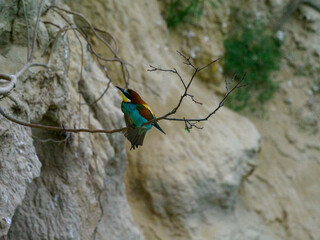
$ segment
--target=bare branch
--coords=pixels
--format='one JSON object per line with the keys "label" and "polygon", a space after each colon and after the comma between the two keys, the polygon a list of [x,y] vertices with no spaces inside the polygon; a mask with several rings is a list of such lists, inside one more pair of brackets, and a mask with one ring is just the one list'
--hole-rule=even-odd
{"label": "bare branch", "polygon": [[28,60],[28,62],[32,62],[34,57],[34,53],[36,50],[36,44],[38,29],[39,24],[43,9],[45,2],[45,0],[42,0],[40,4],[39,10],[38,12],[38,16],[36,22],[35,28],[33,36],[33,41],[30,57]]}
{"label": "bare branch", "polygon": [[146,70],[150,72],[156,71],[171,72],[177,75],[182,83],[184,87],[185,89],[186,87],[185,83],[183,79],[179,73],[175,68],[171,69],[165,69],[157,68],[151,65],[149,65],[151,69]]}
{"label": "bare branch", "polygon": [[201,105],[204,104],[200,102],[195,100],[194,96],[190,94],[187,93],[187,97],[188,95],[192,100],[194,102],[197,104]]}
{"label": "bare branch", "polygon": [[49,65],[48,64],[38,63],[30,63],[32,62],[28,63],[24,66],[23,66],[21,70],[20,70],[15,74],[16,78],[20,77],[22,74],[30,68],[33,67],[40,67],[49,68]]}
{"label": "bare branch", "polygon": [[187,131],[190,132],[190,128],[191,129],[194,127],[201,130],[204,128],[202,127],[197,126],[197,124],[198,122],[193,123],[189,120],[185,119],[184,123],[185,121],[185,126]]}
{"label": "bare branch", "polygon": [[22,0],[23,7],[25,19],[27,32],[27,41],[28,45],[27,54],[27,61],[29,61],[30,57],[30,32],[29,25],[27,17],[25,2],[26,1]]}
{"label": "bare branch", "polygon": [[98,222],[98,224],[96,224],[93,234],[93,238],[94,240],[96,239],[96,235],[98,231],[98,227],[100,223],[102,220],[104,213],[104,209],[102,203],[102,197],[103,191],[102,191],[99,193],[98,200],[100,211],[101,212],[100,215]]}
{"label": "bare branch", "polygon": [[0,107],[0,114],[10,121],[24,126],[33,128],[44,129],[54,131],[70,132],[77,133],[83,132],[94,133],[106,133],[110,134],[123,131],[127,128],[121,128],[112,130],[98,129],[90,129],[80,128],[76,129],[60,127],[44,125],[41,124],[29,123],[19,120],[9,115]]}
{"label": "bare branch", "polygon": [[186,61],[187,62],[182,62],[185,64],[192,67],[192,68],[196,69],[196,68],[193,64],[190,59],[192,58],[190,57],[186,57],[184,54],[177,50],[178,54],[183,57]]}
{"label": "bare branch", "polygon": [[200,71],[208,67],[219,60],[221,59],[219,58],[216,59],[212,61],[206,65],[200,68],[199,67],[199,71]]}
{"label": "bare branch", "polygon": [[107,36],[111,38],[114,43],[116,48],[115,51],[117,54],[119,51],[119,46],[116,40],[111,33],[108,32],[97,28],[95,27],[94,27],[97,32],[103,33],[107,35]]}
{"label": "bare branch", "polygon": [[[192,118],[188,119],[184,118],[174,118],[168,117],[175,114],[180,107],[185,97],[189,96],[195,103],[200,104],[200,102],[197,102],[194,98],[194,96],[189,94],[188,90],[192,83],[197,73],[202,70],[206,68],[218,60],[213,60],[208,64],[200,68],[197,67],[191,62],[190,57],[186,57],[185,55],[178,51],[177,51],[179,55],[183,57],[187,61],[183,63],[193,68],[194,72],[185,88],[185,90],[178,103],[171,111],[166,114],[162,116],[149,121],[143,124],[144,125],[152,123],[156,121],[162,120],[177,121],[181,121],[185,122],[186,128],[189,131],[193,127],[200,129],[203,127],[198,127],[196,124],[200,122],[206,121],[222,107],[223,107],[225,101],[234,90],[243,87],[247,85],[241,85],[245,78],[246,72],[241,79],[234,87],[230,88],[236,77],[236,73],[233,77],[230,82],[226,82],[226,93],[224,97],[216,108],[205,117],[201,118]],[[166,70],[159,68],[154,67],[150,65],[151,69],[150,71],[160,71],[171,72],[175,73],[174,70]],[[183,80],[182,78],[182,82],[184,82]]]}
{"label": "bare branch", "polygon": [[317,4],[316,1],[310,0],[303,0],[302,4],[303,4],[310,7],[319,12],[320,12],[320,5],[319,0]]}
{"label": "bare branch", "polygon": [[90,103],[81,103],[81,105],[93,105],[95,104],[102,99],[102,98],[107,92],[111,84],[111,80],[109,80],[109,81],[106,88],[103,92],[97,99]]}
{"label": "bare branch", "polygon": [[[70,28],[71,28],[71,24],[63,15],[60,11],[62,11],[72,15],[80,17],[81,19],[85,21],[88,26],[84,27],[77,26],[72,30],[75,30],[79,32],[86,41],[88,44],[88,51],[92,54],[97,57],[98,61],[101,60],[107,62],[119,62],[121,65],[121,69],[123,77],[125,84],[126,87],[128,87],[130,78],[130,74],[128,70],[127,65],[131,66],[130,65],[130,64],[122,60],[118,55],[118,51],[119,49],[118,44],[114,37],[109,33],[105,31],[98,29],[95,27],[80,13],[60,8],[56,6],[50,6],[47,10],[47,11],[51,9],[60,15],[65,21],[69,23]],[[84,29],[90,29],[94,35],[108,47],[114,55],[114,57],[112,58],[107,58],[103,57],[95,51],[93,47],[89,38],[85,32]],[[98,32],[106,35],[111,38],[115,45],[116,49],[113,49],[111,45],[100,35],[99,36]],[[64,34],[63,30],[60,34]],[[70,29],[66,29],[66,31],[68,30]]]}
{"label": "bare branch", "polygon": [[43,143],[52,142],[56,143],[60,143],[68,141],[68,139],[72,136],[69,134],[67,134],[65,138],[66,139],[61,140],[57,140],[50,138],[45,139],[41,139],[33,135],[32,136],[33,138]]}
{"label": "bare branch", "polygon": [[54,26],[60,30],[63,29],[57,24],[53,23],[49,21],[43,21],[44,24],[49,24]]}
{"label": "bare branch", "polygon": [[113,60],[116,61],[120,62],[121,66],[122,73],[126,88],[128,87],[129,83],[130,75],[125,62],[118,56],[118,49],[115,50],[98,32],[96,29],[83,14],[73,11],[61,8],[54,5],[53,5],[49,7],[47,11],[50,9],[57,9],[61,11],[65,12],[72,15],[80,17],[81,19],[85,21],[88,26],[97,38],[105,44],[113,54],[114,56]]}
{"label": "bare branch", "polygon": [[0,87],[0,95],[4,95],[9,93],[14,87],[15,89],[17,79],[15,75],[4,74],[0,73],[0,80],[2,80],[1,82],[3,83],[3,79],[4,80],[8,82],[9,82],[7,86],[3,87]]}
{"label": "bare branch", "polygon": [[8,74],[0,73],[0,83],[8,82],[8,84],[6,86],[2,87],[0,87],[0,95],[5,95],[9,93],[16,85],[18,77],[20,77],[23,73],[29,69],[29,68],[38,66],[45,67],[49,67],[48,65],[40,63],[32,63],[30,62],[28,63],[22,67],[23,68],[16,73],[17,74],[12,75]]}
{"label": "bare branch", "polygon": [[30,37],[28,21],[27,17],[26,12],[25,2],[23,0],[23,6],[26,23],[28,39],[28,53],[27,62],[16,74],[12,75],[0,73],[0,82],[4,83],[3,82],[3,80],[9,82],[5,87],[0,87],[0,95],[6,95],[14,88],[15,88],[17,80],[23,73],[31,67],[40,66],[44,67],[48,67],[48,65],[40,63],[32,63],[34,57],[34,53],[36,48],[36,42],[39,24],[42,12],[44,6],[45,0],[42,0],[39,7],[38,16],[36,22],[33,39],[33,43],[32,48],[30,53]]}
{"label": "bare branch", "polygon": [[181,118],[170,118],[166,117],[164,118],[165,120],[176,121],[182,121],[199,122],[206,121],[222,107],[224,106],[224,103],[225,101],[229,96],[232,92],[239,88],[247,86],[249,84],[242,85],[240,84],[244,81],[246,74],[246,72],[242,77],[241,79],[234,87],[227,91],[224,97],[219,103],[217,107],[205,117],[203,118],[195,118],[191,119]]}

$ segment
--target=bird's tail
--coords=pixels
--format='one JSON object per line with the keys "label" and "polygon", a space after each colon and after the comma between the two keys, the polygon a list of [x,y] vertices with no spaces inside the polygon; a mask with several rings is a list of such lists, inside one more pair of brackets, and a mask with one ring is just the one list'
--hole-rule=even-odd
{"label": "bird's tail", "polygon": [[124,134],[126,138],[130,141],[132,146],[131,146],[130,150],[133,149],[138,148],[138,146],[142,146],[143,144],[144,138],[148,130],[147,128],[129,127],[128,127]]}
{"label": "bird's tail", "polygon": [[157,122],[154,122],[152,123],[154,127],[155,127],[163,133],[166,134],[161,128],[158,124]]}

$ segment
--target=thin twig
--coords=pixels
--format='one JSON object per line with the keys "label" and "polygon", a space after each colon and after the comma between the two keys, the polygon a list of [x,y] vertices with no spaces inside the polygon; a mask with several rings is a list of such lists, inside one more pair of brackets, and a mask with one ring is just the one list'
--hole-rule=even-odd
{"label": "thin twig", "polygon": [[190,59],[191,59],[191,57],[187,57],[182,53],[178,50],[177,49],[177,53],[181,56],[186,60],[186,62],[182,62],[185,64],[192,67],[192,68],[196,69],[195,65],[192,63]]}
{"label": "thin twig", "polygon": [[27,32],[27,42],[28,46],[27,55],[27,61],[29,61],[30,57],[30,32],[29,25],[27,17],[25,2],[26,1],[22,0],[23,7],[25,19]]}
{"label": "thin twig", "polygon": [[67,134],[65,138],[66,139],[60,140],[56,140],[51,138],[41,139],[37,137],[34,135],[32,135],[33,138],[43,143],[51,142],[58,143],[66,142],[70,137],[70,134]]}
{"label": "thin twig", "polygon": [[0,95],[5,95],[9,93],[14,87],[15,89],[17,79],[15,75],[3,74],[1,72],[0,77],[0,79],[2,83],[5,81],[10,82],[4,87],[0,87]]}
{"label": "thin twig", "polygon": [[200,68],[199,71],[200,71],[208,67],[219,60],[221,58],[218,58],[212,61],[206,65]]}
{"label": "thin twig", "polygon": [[0,87],[0,95],[6,95],[14,88],[15,88],[17,80],[23,73],[31,67],[40,66],[44,67],[48,67],[49,65],[44,64],[40,63],[33,63],[34,53],[36,49],[36,42],[39,24],[42,12],[44,6],[45,0],[42,0],[40,4],[37,18],[33,37],[33,41],[32,48],[30,53],[29,55],[30,45],[29,26],[28,24],[26,12],[25,2],[23,0],[23,5],[26,22],[27,29],[28,35],[28,60],[26,64],[15,74],[14,75],[4,74],[0,74],[0,80],[5,80],[9,82],[6,87]]}
{"label": "thin twig", "polygon": [[301,3],[303,4],[310,7],[319,12],[320,12],[320,5],[319,1],[317,2],[313,0],[305,0]]}
{"label": "thin twig", "polygon": [[42,12],[45,2],[45,0],[42,0],[40,4],[39,10],[38,12],[38,16],[36,22],[35,28],[33,36],[33,41],[30,57],[28,60],[28,62],[32,62],[34,57],[34,53],[36,50],[36,43],[38,31],[39,24]]}
{"label": "thin twig", "polygon": [[107,37],[110,37],[114,43],[116,48],[115,51],[117,54],[119,51],[119,46],[116,40],[111,33],[108,32],[97,28],[95,26],[95,30],[98,32],[103,33],[107,35],[109,36]]}
{"label": "thin twig", "polygon": [[218,106],[211,112],[205,117],[204,118],[184,119],[186,118],[171,118],[165,117],[164,119],[172,121],[192,121],[197,122],[206,121],[222,107],[224,106],[225,101],[234,90],[247,86],[249,84],[241,85],[241,84],[244,80],[247,73],[245,71],[245,74],[243,75],[241,80],[232,88],[225,94],[224,98],[220,101]]}
{"label": "thin twig", "polygon": [[110,134],[123,131],[127,128],[121,128],[112,130],[98,129],[84,129],[86,128],[72,129],[68,128],[51,126],[39,124],[29,123],[19,120],[9,115],[0,107],[0,114],[10,121],[24,126],[33,128],[44,129],[54,131],[69,132],[78,133],[82,132],[95,133],[106,133]]}
{"label": "thin twig", "polygon": [[102,93],[97,99],[90,103],[81,103],[81,105],[93,105],[95,104],[102,99],[102,97],[106,94],[109,89],[111,84],[111,80],[109,80],[109,81],[106,88]]}
{"label": "thin twig", "polygon": [[195,99],[193,95],[187,93],[187,97],[188,95],[192,100],[194,102],[197,104],[201,105],[204,104],[196,100]]}
{"label": "thin twig", "polygon": [[[89,38],[88,37],[79,27],[75,26],[66,26],[62,28],[60,28],[60,31],[58,31],[53,41],[52,49],[54,50],[57,40],[60,36],[60,35],[64,34],[68,31],[71,30],[76,31],[81,34],[83,38],[84,38],[88,45],[88,48],[87,48],[90,53],[97,57],[97,59],[107,62],[120,62],[120,60],[116,58],[109,58],[103,57],[95,51]],[[122,60],[121,60],[124,64],[129,65],[131,65],[130,64]],[[45,23],[53,25],[51,22],[46,21]],[[50,59],[51,59],[52,51],[49,57],[49,58]],[[49,60],[48,63],[49,65],[51,62],[51,60]]]}
{"label": "thin twig", "polygon": [[11,90],[15,88],[17,81],[18,78],[26,71],[30,68],[39,66],[48,68],[49,66],[45,64],[39,63],[33,63],[29,62],[23,66],[16,74],[12,75],[8,74],[0,73],[0,83],[7,82],[9,83],[5,86],[4,87],[0,87],[0,95],[7,95]]}
{"label": "thin twig", "polygon": [[120,62],[123,76],[126,88],[129,84],[130,75],[125,62],[118,56],[118,54],[117,50],[113,49],[113,47],[100,35],[96,29],[84,15],[80,13],[73,11],[61,8],[54,5],[53,5],[49,7],[48,10],[53,8],[58,10],[63,11],[69,14],[80,17],[83,21],[84,20],[96,37],[105,44],[114,55],[114,56],[113,60],[116,61]]}
{"label": "thin twig", "polygon": [[197,124],[198,122],[193,123],[192,124],[190,120],[185,119],[184,123],[185,122],[186,129],[190,129],[189,130],[193,128],[194,127],[201,130],[204,128],[202,127],[197,126]]}
{"label": "thin twig", "polygon": [[176,69],[177,68],[169,69],[164,69],[155,67],[151,65],[149,65],[151,69],[146,70],[150,72],[156,71],[171,72],[177,75],[182,83],[184,87],[185,89],[186,87],[185,83],[183,79],[179,73]]}
{"label": "thin twig", "polygon": [[48,64],[38,63],[32,63],[30,62],[25,65],[15,74],[16,78],[20,77],[22,74],[30,68],[33,67],[40,67],[49,68],[49,65]]}
{"label": "thin twig", "polygon": [[[225,101],[234,90],[243,87],[248,84],[242,85],[240,84],[245,80],[246,72],[242,77],[240,81],[232,88],[229,88],[235,79],[236,73],[229,83],[226,82],[226,93],[224,97],[220,102],[218,106],[204,118],[192,118],[188,119],[184,118],[171,118],[168,116],[174,115],[180,107],[183,101],[186,96],[190,96],[195,103],[199,103],[193,99],[193,95],[188,94],[188,90],[192,83],[197,73],[206,68],[217,61],[218,59],[212,61],[208,64],[202,67],[198,68],[191,62],[190,57],[186,57],[184,54],[179,51],[177,51],[179,55],[183,57],[185,61],[184,64],[188,65],[194,69],[194,72],[189,81],[187,85],[185,85],[185,90],[176,106],[169,112],[160,117],[151,120],[143,124],[142,126],[164,119],[164,120],[175,121],[181,121],[185,122],[186,128],[191,130],[192,126],[202,130],[202,127],[195,126],[198,122],[206,121],[214,114],[223,106]],[[173,70],[166,70],[159,68],[154,67],[150,65],[151,69],[150,71],[161,71],[177,73]],[[183,78],[182,81],[184,83]]]}
{"label": "thin twig", "polygon": [[96,239],[96,235],[98,231],[98,227],[103,217],[104,213],[104,211],[102,203],[102,197],[101,197],[103,193],[103,192],[102,190],[99,194],[98,199],[98,201],[101,213],[100,212],[100,216],[97,224],[95,227],[93,235],[93,239]]}

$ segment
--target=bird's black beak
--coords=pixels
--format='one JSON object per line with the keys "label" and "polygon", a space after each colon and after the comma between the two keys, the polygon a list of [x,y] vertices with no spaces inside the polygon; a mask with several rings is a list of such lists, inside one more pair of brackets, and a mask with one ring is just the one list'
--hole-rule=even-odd
{"label": "bird's black beak", "polygon": [[125,94],[125,90],[124,89],[117,86],[115,87],[118,88],[121,92]]}
{"label": "bird's black beak", "polygon": [[130,102],[131,100],[131,95],[124,89],[117,86],[115,87],[118,88],[122,93],[123,94],[122,97],[125,102]]}

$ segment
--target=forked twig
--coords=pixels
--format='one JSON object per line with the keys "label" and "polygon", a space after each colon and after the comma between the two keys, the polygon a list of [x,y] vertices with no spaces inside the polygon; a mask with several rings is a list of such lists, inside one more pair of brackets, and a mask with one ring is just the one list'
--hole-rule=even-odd
{"label": "forked twig", "polygon": [[27,17],[25,2],[26,1],[22,0],[23,7],[25,20],[26,24],[27,34],[27,42],[28,46],[27,53],[27,60],[31,59],[30,58],[30,34],[29,25]]}
{"label": "forked twig", "polygon": [[49,65],[40,63],[33,63],[34,54],[36,47],[36,43],[38,30],[38,26],[40,21],[41,16],[45,1],[46,0],[42,0],[39,8],[38,15],[34,32],[32,49],[31,50],[30,54],[29,55],[30,45],[30,37],[28,21],[27,21],[25,5],[24,1],[23,0],[23,5],[26,22],[27,31],[28,39],[28,53],[27,62],[16,74],[12,74],[12,75],[4,73],[0,73],[0,82],[8,82],[7,86],[1,87],[0,88],[0,95],[7,95],[11,90],[15,88],[17,80],[22,74],[30,68],[36,66],[49,67]]}
{"label": "forked twig", "polygon": [[45,2],[45,0],[42,0],[39,7],[38,16],[37,18],[35,27],[33,37],[32,50],[31,48],[30,58],[28,58],[28,62],[32,62],[34,57],[34,54],[36,49],[36,45],[38,30],[39,24],[43,9]]}
{"label": "forked twig", "polygon": [[[188,91],[197,73],[215,63],[218,59],[212,61],[206,65],[200,68],[195,66],[192,62],[190,57],[186,57],[184,54],[179,51],[177,51],[180,56],[185,60],[184,64],[193,68],[194,72],[189,81],[187,85],[184,84],[185,81],[181,78],[180,79],[184,86],[185,90],[183,94],[181,95],[180,99],[175,107],[169,112],[160,117],[156,118],[145,123],[143,125],[149,124],[156,121],[163,120],[161,119],[172,121],[181,121],[185,122],[186,128],[191,130],[192,126],[202,130],[202,127],[198,127],[196,124],[200,122],[206,121],[214,114],[223,106],[225,101],[234,90],[243,87],[248,84],[242,85],[240,84],[245,80],[246,72],[241,79],[234,87],[230,88],[235,79],[236,73],[229,83],[226,82],[226,93],[224,97],[216,108],[205,117],[201,118],[171,118],[168,116],[174,115],[180,107],[185,97],[189,96],[195,103],[200,104],[202,103],[195,101],[194,96],[189,94]],[[181,77],[175,69],[171,70],[168,70],[154,67],[150,65],[151,69],[148,71],[156,71],[171,72],[176,74]]]}

